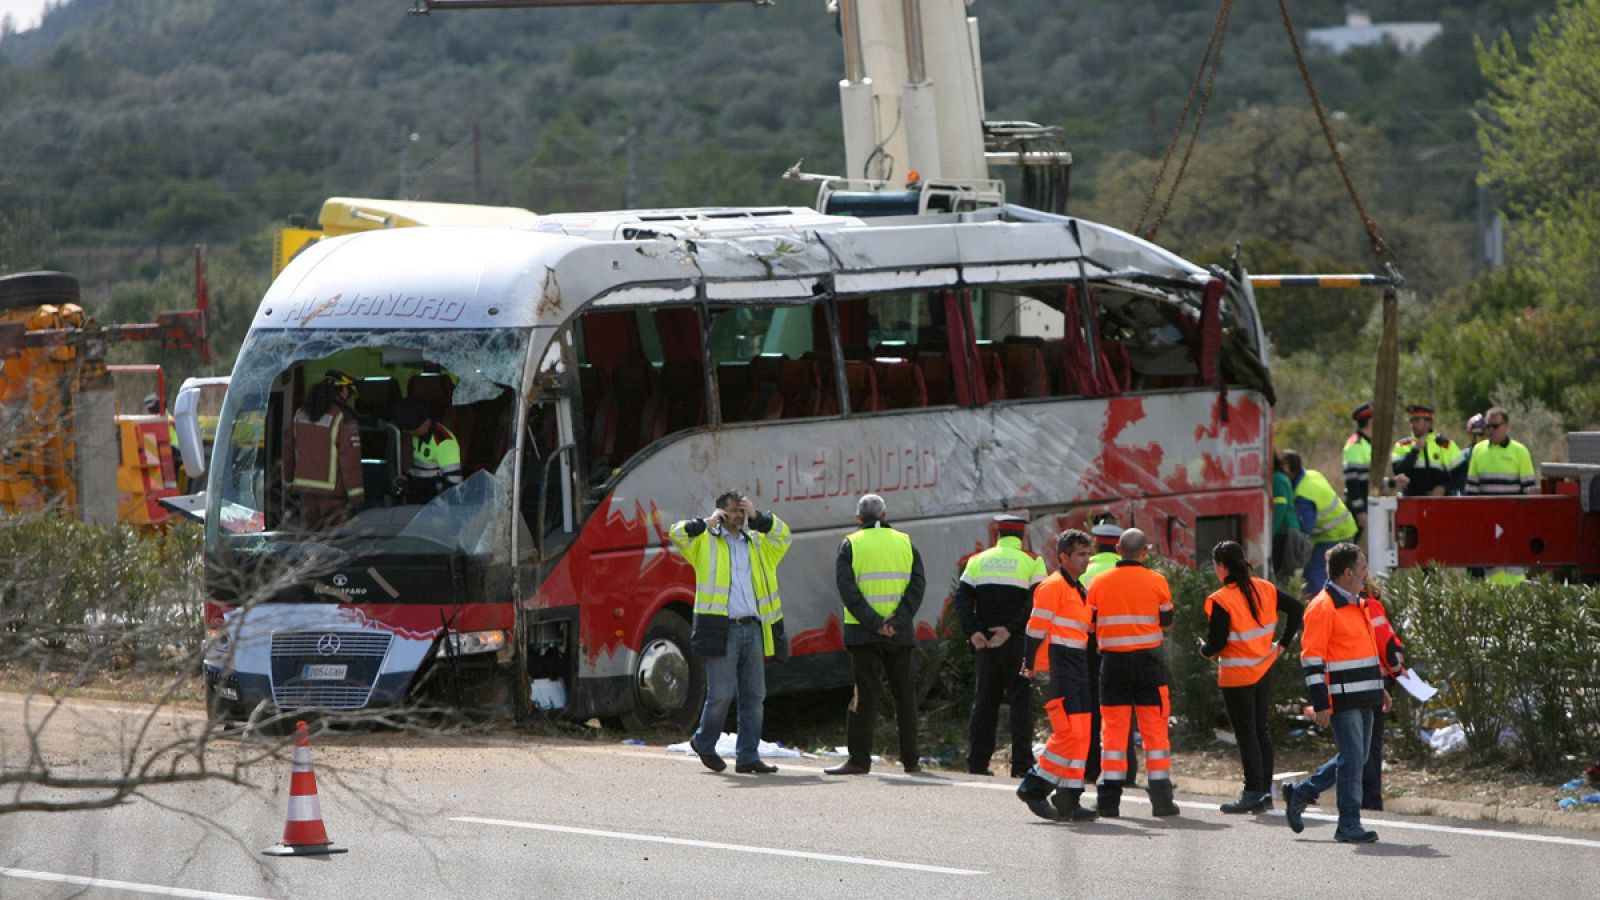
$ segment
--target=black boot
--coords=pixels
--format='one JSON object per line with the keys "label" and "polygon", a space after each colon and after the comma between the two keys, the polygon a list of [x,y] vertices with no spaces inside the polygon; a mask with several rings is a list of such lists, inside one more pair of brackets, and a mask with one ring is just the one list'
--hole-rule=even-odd
{"label": "black boot", "polygon": [[1235,800],[1221,804],[1220,811],[1227,814],[1236,814],[1251,813],[1259,811],[1258,807],[1264,798],[1270,806],[1271,800],[1269,795],[1264,795],[1259,792],[1247,790],[1242,790]]}
{"label": "black boot", "polygon": [[1152,809],[1152,814],[1157,817],[1165,817],[1176,816],[1180,814],[1180,810],[1173,801],[1173,789],[1170,780],[1150,780],[1147,790]]}
{"label": "black boot", "polygon": [[1058,818],[1056,809],[1048,800],[1051,784],[1033,773],[1028,773],[1017,790],[1017,796],[1037,816],[1054,822]]}
{"label": "black boot", "polygon": [[1094,810],[1086,808],[1081,805],[1081,798],[1084,788],[1060,788],[1052,795],[1051,800],[1061,821],[1078,822],[1095,821],[1098,817],[1098,813]]}
{"label": "black boot", "polygon": [[1122,782],[1101,782],[1097,787],[1096,811],[1100,817],[1109,818],[1115,818],[1119,816],[1120,799],[1122,792]]}

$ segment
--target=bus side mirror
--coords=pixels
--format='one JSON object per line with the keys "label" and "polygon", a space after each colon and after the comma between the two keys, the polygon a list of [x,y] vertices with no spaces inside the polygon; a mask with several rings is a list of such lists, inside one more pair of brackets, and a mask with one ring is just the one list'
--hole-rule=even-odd
{"label": "bus side mirror", "polygon": [[174,424],[178,439],[178,448],[184,469],[192,479],[202,479],[207,468],[199,422],[199,399],[203,389],[187,381],[180,389],[174,404]]}

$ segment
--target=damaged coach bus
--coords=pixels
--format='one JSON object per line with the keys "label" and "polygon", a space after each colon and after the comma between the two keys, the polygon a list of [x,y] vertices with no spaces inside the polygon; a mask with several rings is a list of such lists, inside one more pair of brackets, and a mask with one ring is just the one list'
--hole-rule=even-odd
{"label": "damaged coach bus", "polygon": [[[208,696],[218,715],[243,716],[258,708],[344,710],[393,705],[429,690],[448,703],[525,711],[531,704],[571,717],[691,723],[704,693],[702,669],[687,650],[694,578],[666,538],[673,520],[707,513],[720,489],[741,489],[791,524],[795,542],[782,567],[783,617],[795,657],[768,676],[773,692],[849,682],[832,562],[861,492],[882,493],[894,522],[917,541],[933,587],[917,618],[918,637],[932,639],[958,559],[985,543],[989,518],[1009,509],[1031,517],[1033,542],[1106,509],[1152,534],[1161,553],[1187,562],[1218,539],[1240,539],[1257,560],[1267,555],[1270,397],[1263,332],[1242,273],[1202,269],[1136,237],[1090,222],[1008,206],[978,211],[868,220],[783,207],[550,215],[503,229],[394,229],[324,240],[301,253],[265,294],[231,377],[213,454],[206,520]],[[336,524],[307,529],[284,484],[284,454],[295,410],[330,367],[355,378],[365,498]],[[411,446],[392,418],[400,400],[414,401],[459,438],[463,480],[425,503],[399,489]]]}

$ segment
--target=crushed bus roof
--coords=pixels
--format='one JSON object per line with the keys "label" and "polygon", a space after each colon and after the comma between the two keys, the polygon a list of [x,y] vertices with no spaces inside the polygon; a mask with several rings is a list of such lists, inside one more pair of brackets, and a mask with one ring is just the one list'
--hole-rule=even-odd
{"label": "crushed bus roof", "polygon": [[460,328],[555,326],[587,306],[696,301],[790,303],[830,292],[841,294],[1076,280],[1150,280],[1196,286],[1209,277],[1205,270],[1151,243],[1106,225],[1014,207],[956,214],[872,220],[827,215],[799,208],[762,207],[634,211],[538,216],[505,228],[432,227],[370,231],[322,241],[303,252],[267,290],[252,328]]}

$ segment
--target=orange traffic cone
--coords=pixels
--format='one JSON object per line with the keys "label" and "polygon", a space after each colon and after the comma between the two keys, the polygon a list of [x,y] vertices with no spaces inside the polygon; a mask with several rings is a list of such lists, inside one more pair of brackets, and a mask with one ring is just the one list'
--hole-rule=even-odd
{"label": "orange traffic cone", "polygon": [[284,832],[280,843],[262,851],[267,856],[305,856],[344,853],[347,849],[332,846],[322,821],[320,806],[312,763],[308,727],[304,720],[297,722],[288,810]]}

